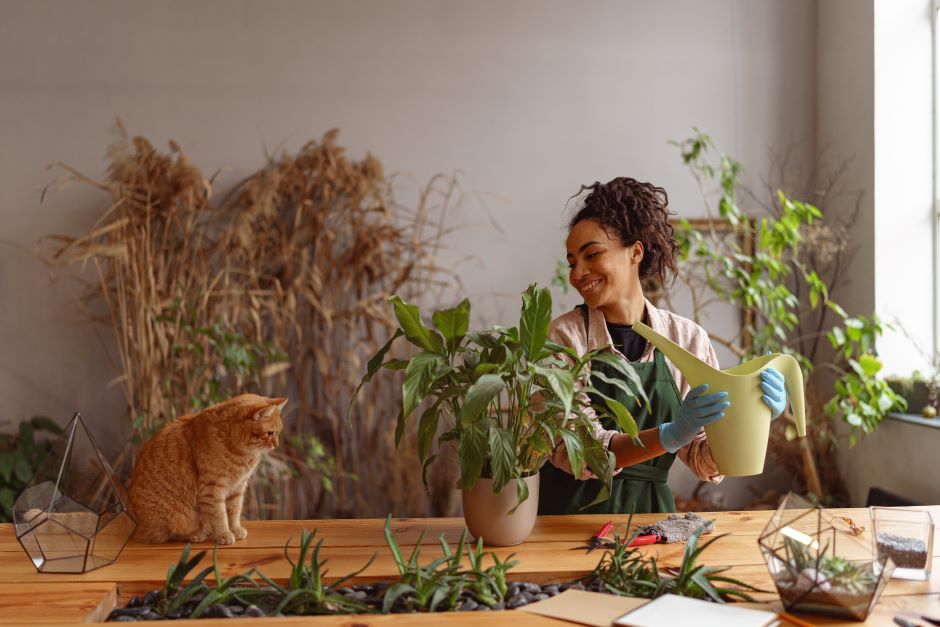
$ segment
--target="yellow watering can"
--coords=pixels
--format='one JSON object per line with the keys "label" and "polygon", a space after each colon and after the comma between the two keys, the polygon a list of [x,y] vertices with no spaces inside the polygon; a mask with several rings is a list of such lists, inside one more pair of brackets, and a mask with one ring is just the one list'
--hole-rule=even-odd
{"label": "yellow watering can", "polygon": [[803,378],[798,362],[790,355],[777,353],[759,357],[723,371],[715,369],[667,338],[657,333],[641,322],[633,324],[633,330],[663,352],[681,372],[692,387],[707,383],[710,392],[726,391],[730,405],[722,419],[705,426],[711,453],[720,473],[729,476],[746,476],[759,474],[763,471],[771,420],[771,409],[762,401],[763,391],[760,387],[760,372],[770,366],[781,372],[786,382],[789,402],[795,415],[798,437],[805,437],[805,415]]}

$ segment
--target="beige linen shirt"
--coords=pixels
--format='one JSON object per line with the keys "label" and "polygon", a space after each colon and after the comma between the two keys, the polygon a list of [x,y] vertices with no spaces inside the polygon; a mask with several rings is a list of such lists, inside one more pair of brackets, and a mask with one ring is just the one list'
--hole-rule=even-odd
{"label": "beige linen shirt", "polygon": [[[626,359],[613,345],[603,314],[600,310],[588,308],[587,326],[581,309],[576,308],[552,321],[549,337],[553,342],[572,347],[579,355],[609,344],[608,351]],[[675,342],[713,367],[719,366],[715,351],[704,329],[688,319],[667,311],[658,309],[646,300],[647,323],[650,328]],[[723,479],[710,453],[709,445],[704,432],[700,431],[691,443],[679,449],[678,457],[700,478],[717,484]],[[690,391],[690,385],[679,371],[667,357],[666,362],[675,381],[681,400]],[[556,466],[570,473],[571,467],[565,446],[558,446],[550,460]],[[607,448],[612,437],[620,431],[606,429],[595,419],[595,435]],[[594,420],[595,414],[586,393],[579,393],[578,400],[582,403],[584,412]],[[648,362],[654,360],[653,347],[649,345],[639,361]],[[593,474],[586,469],[579,479],[595,478]],[[570,362],[570,357],[563,354],[559,356]]]}

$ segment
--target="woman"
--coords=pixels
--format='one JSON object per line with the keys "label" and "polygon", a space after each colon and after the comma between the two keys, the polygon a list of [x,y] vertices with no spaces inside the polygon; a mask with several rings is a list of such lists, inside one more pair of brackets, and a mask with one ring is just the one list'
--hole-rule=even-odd
{"label": "woman", "polygon": [[[596,435],[615,456],[617,468],[610,499],[584,510],[602,486],[588,470],[580,477],[573,477],[564,446],[557,447],[550,464],[542,466],[539,514],[675,512],[675,501],[666,483],[669,469],[677,455],[699,478],[718,484],[722,479],[713,460],[702,427],[721,418],[729,404],[723,391],[709,391],[705,384],[692,390],[680,372],[630,326],[639,319],[716,368],[719,364],[706,332],[690,320],[653,306],[644,296],[641,281],[656,276],[665,286],[668,273],[677,274],[675,229],[668,223],[667,195],[664,189],[621,176],[607,183],[581,187],[589,192],[570,224],[566,244],[570,282],[584,299],[584,304],[552,321],[550,339],[575,349],[579,355],[609,344],[611,352],[633,363],[650,400],[651,411],[618,388],[594,376],[591,385],[626,405],[636,419],[642,447],[635,446],[631,437],[618,431],[612,421],[596,424]],[[763,398],[775,419],[787,406],[783,375],[769,368],[762,375]],[[580,394],[585,411],[593,416],[588,395]],[[617,376],[614,369],[602,364],[594,369],[603,369],[608,378]]]}

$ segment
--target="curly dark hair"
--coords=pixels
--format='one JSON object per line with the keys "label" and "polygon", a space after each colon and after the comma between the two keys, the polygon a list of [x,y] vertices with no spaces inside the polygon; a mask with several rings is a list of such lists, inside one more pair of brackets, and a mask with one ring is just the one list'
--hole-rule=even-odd
{"label": "curly dark hair", "polygon": [[624,246],[631,246],[638,241],[644,245],[644,255],[639,268],[640,278],[644,280],[657,275],[662,285],[667,285],[667,270],[673,279],[678,272],[676,257],[678,247],[673,226],[669,222],[668,199],[666,191],[662,188],[627,177],[618,177],[606,183],[595,182],[591,185],[584,185],[572,198],[576,197],[585,191],[589,191],[579,209],[568,224],[569,231],[578,223],[587,219],[596,219],[609,235],[618,235]]}

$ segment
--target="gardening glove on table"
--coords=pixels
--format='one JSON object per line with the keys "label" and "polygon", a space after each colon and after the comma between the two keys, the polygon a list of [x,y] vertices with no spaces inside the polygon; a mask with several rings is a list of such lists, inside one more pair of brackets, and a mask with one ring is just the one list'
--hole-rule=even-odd
{"label": "gardening glove on table", "polygon": [[704,426],[720,419],[724,416],[724,410],[730,406],[730,402],[726,401],[728,394],[724,392],[705,394],[708,384],[702,384],[691,390],[684,399],[676,417],[672,422],[661,424],[659,428],[660,443],[669,453],[675,453],[679,449],[692,441]]}
{"label": "gardening glove on table", "polygon": [[784,376],[774,368],[770,367],[760,372],[761,382],[760,386],[764,393],[762,397],[763,402],[771,409],[772,420],[780,416],[786,408],[787,404],[787,395]]}

